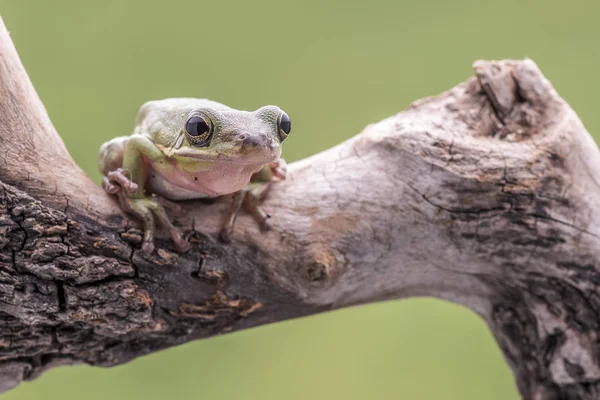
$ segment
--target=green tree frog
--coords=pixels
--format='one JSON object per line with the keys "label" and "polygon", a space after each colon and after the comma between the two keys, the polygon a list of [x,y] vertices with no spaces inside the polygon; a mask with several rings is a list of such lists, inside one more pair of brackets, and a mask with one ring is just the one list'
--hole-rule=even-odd
{"label": "green tree frog", "polygon": [[291,121],[287,114],[275,106],[265,106],[253,112],[241,111],[207,99],[181,98],[173,98],[148,102],[141,106],[137,116],[133,134],[112,139],[101,146],[99,153],[99,168],[103,176],[103,187],[108,193],[117,195],[122,209],[140,219],[144,230],[142,249],[145,254],[153,253],[156,222],[167,229],[178,251],[186,252],[190,245],[178,229],[172,225],[165,208],[176,214],[181,214],[181,208],[175,201],[216,197],[234,193],[232,203],[220,235],[223,240],[230,241],[236,216],[242,206],[254,215],[262,229],[268,229],[268,215],[259,207],[272,183],[286,178],[286,163],[280,157],[282,144],[291,132]]}

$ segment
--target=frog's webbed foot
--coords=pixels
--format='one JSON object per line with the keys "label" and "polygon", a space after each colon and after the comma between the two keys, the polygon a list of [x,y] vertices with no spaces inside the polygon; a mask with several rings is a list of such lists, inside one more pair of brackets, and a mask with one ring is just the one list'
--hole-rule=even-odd
{"label": "frog's webbed foot", "polygon": [[142,247],[142,252],[146,255],[152,254],[154,247],[154,239],[156,228],[156,221],[169,231],[170,236],[174,243],[176,249],[180,252],[186,252],[190,249],[190,244],[183,236],[180,230],[173,225],[163,207],[161,198],[151,197],[129,197],[120,190],[118,196],[122,208],[129,213],[133,214],[141,220],[144,232]]}
{"label": "frog's webbed foot", "polygon": [[228,243],[231,239],[236,217],[242,207],[253,215],[261,230],[265,231],[271,228],[269,223],[270,215],[263,210],[260,205],[268,194],[274,182],[280,181],[286,179],[287,169],[287,165],[283,158],[269,164],[265,168],[267,173],[259,173],[266,180],[252,182],[245,188],[235,194],[234,196],[223,227],[220,233],[220,239]]}

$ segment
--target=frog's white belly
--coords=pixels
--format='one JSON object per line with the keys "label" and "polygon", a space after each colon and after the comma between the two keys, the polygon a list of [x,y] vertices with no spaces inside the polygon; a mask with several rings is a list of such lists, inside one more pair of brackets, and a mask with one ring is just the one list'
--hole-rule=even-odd
{"label": "frog's white belly", "polygon": [[164,178],[154,170],[151,167],[148,172],[148,177],[146,182],[147,188],[150,192],[170,200],[188,200],[204,198],[211,198],[218,197],[218,195],[212,195],[197,191],[188,189],[175,185]]}
{"label": "frog's white belly", "polygon": [[253,173],[257,172],[263,167],[259,165],[250,166],[246,165],[222,164],[208,171],[183,171],[176,169],[172,169],[163,171],[170,179],[166,179],[160,172],[160,165],[158,169],[153,165],[149,165],[146,183],[148,191],[170,200],[186,200],[206,198],[213,198],[239,191],[247,185]]}

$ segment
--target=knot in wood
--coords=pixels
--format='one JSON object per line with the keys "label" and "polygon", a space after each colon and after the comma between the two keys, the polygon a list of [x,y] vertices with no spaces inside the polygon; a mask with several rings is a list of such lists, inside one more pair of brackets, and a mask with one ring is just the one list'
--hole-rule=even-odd
{"label": "knot in wood", "polygon": [[323,281],[327,279],[329,275],[328,267],[323,263],[319,261],[314,261],[306,266],[306,277],[310,282],[314,282]]}

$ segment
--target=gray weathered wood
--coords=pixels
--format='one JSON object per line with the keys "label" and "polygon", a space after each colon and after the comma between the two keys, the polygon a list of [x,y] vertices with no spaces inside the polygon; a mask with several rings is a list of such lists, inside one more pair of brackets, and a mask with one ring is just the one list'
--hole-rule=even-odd
{"label": "gray weathered wood", "polygon": [[75,165],[55,131],[22,66],[4,25],[0,24],[0,326],[0,389],[6,390],[57,365],[76,363],[109,366],[176,344],[221,333],[356,304],[418,295],[435,296],[468,306],[486,320],[512,368],[524,399],[600,399],[600,298],[597,288],[600,278],[600,153],[574,112],[557,94],[532,60],[475,63],[476,76],[439,96],[415,102],[408,110],[366,128],[361,134],[327,151],[291,165],[288,180],[277,184],[264,206],[273,217],[273,231],[260,233],[251,217],[240,216],[232,244],[225,245],[215,240],[227,203],[204,204],[192,201],[185,205],[186,215],[176,222],[188,233],[193,250],[183,256],[175,253],[168,239],[160,239],[154,256],[144,259],[138,251],[140,232],[109,197]]}

